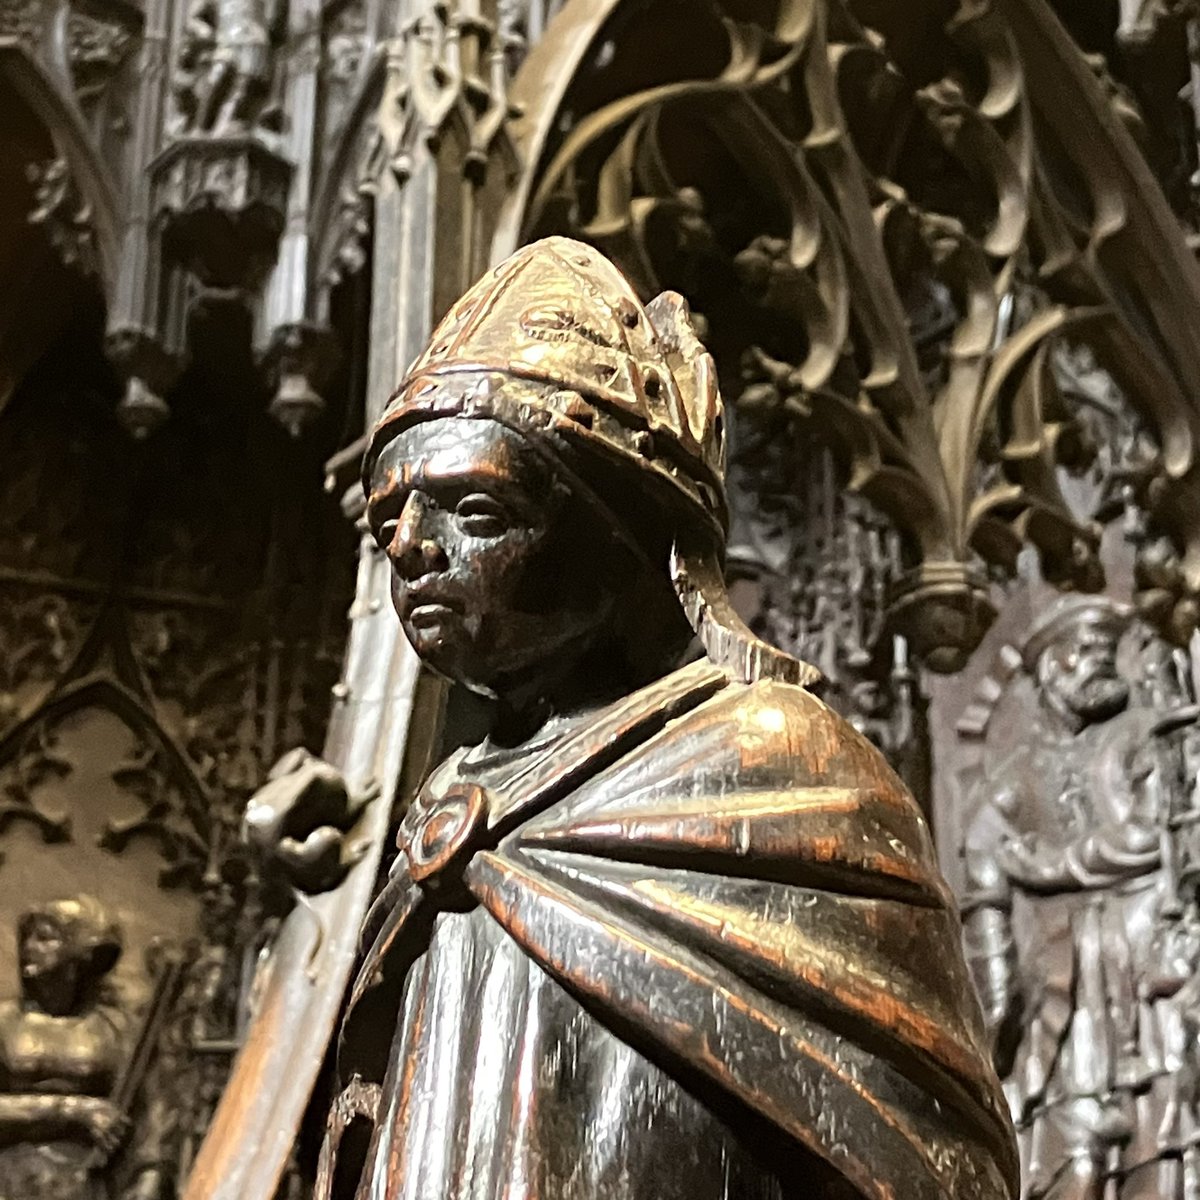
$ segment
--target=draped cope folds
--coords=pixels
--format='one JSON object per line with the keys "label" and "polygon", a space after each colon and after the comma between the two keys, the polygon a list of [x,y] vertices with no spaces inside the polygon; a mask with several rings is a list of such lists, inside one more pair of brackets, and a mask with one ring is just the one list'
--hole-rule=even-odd
{"label": "draped cope folds", "polygon": [[[725,1101],[817,1157],[870,1200],[994,1200],[1015,1194],[1017,1166],[1012,1134],[959,948],[959,920],[937,869],[928,831],[912,799],[873,746],[804,689],[780,682],[733,683],[709,663],[683,669],[541,744],[497,787],[462,786],[465,764],[451,760],[434,774],[400,830],[405,852],[367,921],[364,957],[343,1026],[343,1076],[380,1072],[378,1054],[362,1058],[355,1045],[388,1014],[396,1022],[403,979],[427,947],[439,908],[479,905],[521,950],[589,1013],[720,1110]],[[413,866],[431,855],[442,854],[432,873]]]}

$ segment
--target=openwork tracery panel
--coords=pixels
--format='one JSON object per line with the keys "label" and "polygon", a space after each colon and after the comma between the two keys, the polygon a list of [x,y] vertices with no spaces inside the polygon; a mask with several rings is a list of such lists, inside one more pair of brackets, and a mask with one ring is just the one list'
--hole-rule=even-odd
{"label": "openwork tracery panel", "polygon": [[1200,282],[1176,222],[1126,127],[1129,99],[1070,39],[1044,4],[1020,0],[908,11],[903,21],[873,5],[785,0],[777,5],[713,4],[698,13],[689,52],[669,59],[644,53],[670,26],[671,5],[616,8],[566,97],[557,125],[537,146],[541,158],[526,215],[526,233],[570,228],[615,255],[648,294],[664,285],[681,289],[706,319],[742,423],[758,427],[781,416],[817,427],[832,441],[842,482],[886,514],[899,535],[900,553],[886,603],[888,632],[907,636],[926,667],[959,668],[995,614],[988,580],[1012,575],[1022,545],[1035,546],[1047,578],[1067,587],[1099,587],[1098,526],[1073,513],[1062,492],[1059,468],[1084,469],[1092,450],[1051,369],[1056,347],[1090,344],[1142,413],[1162,452],[1146,479],[1149,522],[1173,547],[1171,586],[1143,596],[1143,609],[1172,639],[1185,641],[1194,624],[1188,505],[1193,483],[1192,363],[1186,355]]}

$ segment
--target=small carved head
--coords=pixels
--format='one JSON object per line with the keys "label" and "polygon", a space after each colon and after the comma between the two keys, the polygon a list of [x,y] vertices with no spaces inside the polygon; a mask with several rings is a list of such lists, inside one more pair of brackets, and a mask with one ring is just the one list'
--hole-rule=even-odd
{"label": "small carved head", "polygon": [[1104,597],[1071,597],[1057,605],[1026,643],[1024,659],[1046,704],[1074,723],[1084,725],[1106,720],[1126,708],[1131,687],[1119,672],[1117,657],[1118,644],[1130,618],[1127,610]]}
{"label": "small carved head", "polygon": [[19,919],[17,935],[22,991],[44,1010],[56,1015],[76,1011],[83,999],[116,964],[123,949],[119,928],[98,901],[86,895],[39,905],[26,911]]}
{"label": "small carved head", "polygon": [[669,574],[675,532],[684,528],[716,556],[724,542],[724,422],[714,366],[698,340],[682,298],[667,292],[645,307],[620,273],[592,247],[555,237],[524,248],[476,284],[446,316],[400,386],[373,432],[364,467],[370,525],[395,570],[395,600],[406,634],[421,657],[440,672],[480,692],[507,698],[543,688],[556,672],[563,678],[587,656],[594,675],[634,683],[652,673],[646,655],[665,665],[691,637]]}

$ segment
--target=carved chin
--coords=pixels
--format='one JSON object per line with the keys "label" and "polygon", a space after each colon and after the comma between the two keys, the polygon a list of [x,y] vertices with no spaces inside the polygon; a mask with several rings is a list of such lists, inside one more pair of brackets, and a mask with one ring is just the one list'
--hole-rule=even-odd
{"label": "carved chin", "polygon": [[476,692],[490,696],[493,692],[479,679],[486,673],[469,650],[469,642],[462,624],[462,618],[456,613],[448,613],[443,619],[426,621],[415,624],[406,619],[403,623],[404,632],[414,651],[425,665],[437,673]]}
{"label": "carved chin", "polygon": [[416,622],[405,619],[403,626],[406,636],[418,656],[435,668],[440,669],[439,660],[451,661],[457,657],[456,631],[453,627],[453,614],[448,613],[445,617],[439,620]]}

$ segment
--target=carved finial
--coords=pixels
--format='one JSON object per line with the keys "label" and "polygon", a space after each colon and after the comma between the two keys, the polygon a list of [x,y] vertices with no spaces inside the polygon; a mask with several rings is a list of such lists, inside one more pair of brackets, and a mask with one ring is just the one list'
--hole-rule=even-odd
{"label": "carved finial", "polygon": [[155,392],[141,379],[135,376],[127,381],[125,393],[117,407],[117,417],[123,427],[136,440],[144,440],[170,416],[170,409],[165,400]]}

